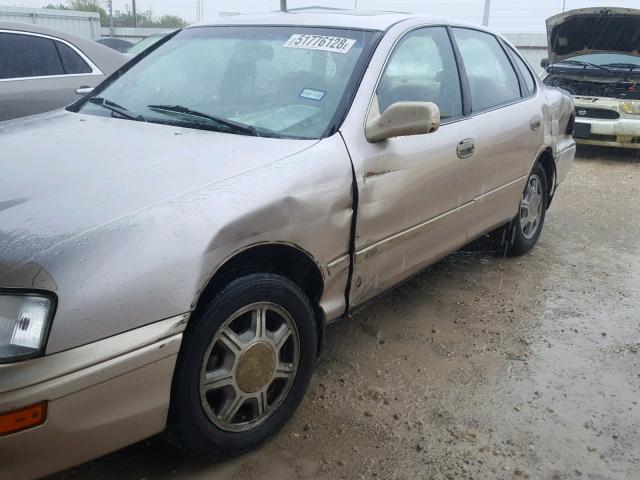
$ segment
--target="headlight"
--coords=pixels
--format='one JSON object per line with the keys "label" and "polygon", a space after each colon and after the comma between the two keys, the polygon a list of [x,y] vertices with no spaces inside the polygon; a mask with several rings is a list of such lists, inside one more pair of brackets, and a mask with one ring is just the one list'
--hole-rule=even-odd
{"label": "headlight", "polygon": [[640,115],[640,102],[636,101],[632,101],[626,100],[628,101],[624,101],[620,102],[619,106],[620,110],[628,114],[639,115]]}
{"label": "headlight", "polygon": [[43,353],[52,318],[54,303],[53,298],[37,293],[24,293],[0,291],[0,363],[7,363],[34,357]]}

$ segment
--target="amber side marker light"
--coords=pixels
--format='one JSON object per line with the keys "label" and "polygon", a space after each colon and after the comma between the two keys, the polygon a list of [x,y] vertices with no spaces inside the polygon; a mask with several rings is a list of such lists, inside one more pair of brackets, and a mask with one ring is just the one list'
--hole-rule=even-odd
{"label": "amber side marker light", "polygon": [[47,407],[47,402],[42,402],[37,404],[16,410],[0,413],[0,437],[14,433],[41,425],[46,421]]}

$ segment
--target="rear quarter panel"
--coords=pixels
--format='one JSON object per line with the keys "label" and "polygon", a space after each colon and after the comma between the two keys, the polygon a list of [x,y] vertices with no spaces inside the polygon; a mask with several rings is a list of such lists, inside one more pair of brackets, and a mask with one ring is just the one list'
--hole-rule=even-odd
{"label": "rear quarter panel", "polygon": [[556,167],[556,186],[560,184],[566,177],[570,169],[574,159],[575,153],[575,143],[571,133],[566,132],[574,112],[574,105],[572,96],[569,93],[557,88],[547,86],[539,82],[540,86],[543,90],[546,101],[543,107],[544,148],[550,148],[552,152]]}

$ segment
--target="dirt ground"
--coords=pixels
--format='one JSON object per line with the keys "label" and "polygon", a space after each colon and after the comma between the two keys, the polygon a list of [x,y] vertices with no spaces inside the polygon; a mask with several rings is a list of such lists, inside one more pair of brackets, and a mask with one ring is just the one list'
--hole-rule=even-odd
{"label": "dirt ground", "polygon": [[544,233],[534,251],[519,259],[505,259],[477,246],[450,256],[373,303],[350,319],[328,327],[326,347],[307,395],[295,417],[277,437],[256,452],[220,464],[177,453],[157,437],[55,476],[56,480],[80,478],[105,479],[361,479],[640,479],[640,154],[582,149],[567,181],[561,187],[547,217]]}

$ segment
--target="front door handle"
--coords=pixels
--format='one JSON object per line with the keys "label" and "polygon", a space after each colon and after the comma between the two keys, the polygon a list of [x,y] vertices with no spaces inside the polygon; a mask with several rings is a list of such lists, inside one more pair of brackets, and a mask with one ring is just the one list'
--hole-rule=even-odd
{"label": "front door handle", "polygon": [[462,159],[471,157],[474,153],[475,147],[474,139],[470,138],[461,141],[457,147],[457,153],[458,157]]}

